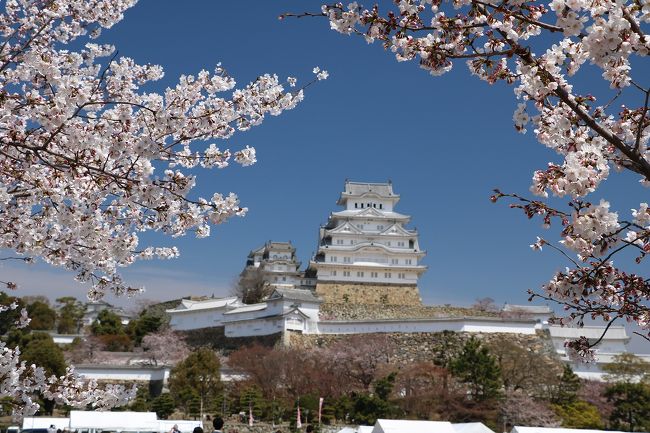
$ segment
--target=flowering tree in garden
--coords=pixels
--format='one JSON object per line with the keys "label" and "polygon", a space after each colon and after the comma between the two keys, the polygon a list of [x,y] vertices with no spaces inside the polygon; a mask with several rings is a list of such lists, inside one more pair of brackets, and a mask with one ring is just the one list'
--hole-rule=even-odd
{"label": "flowering tree in garden", "polygon": [[[255,149],[248,146],[231,151],[210,143],[199,150],[190,147],[190,142],[230,138],[237,130],[244,131],[261,123],[266,115],[278,115],[303,100],[303,90],[287,91],[276,75],[264,74],[241,89],[219,64],[213,71],[184,76],[161,94],[144,90],[144,86],[163,77],[162,67],[138,64],[132,59],[118,56],[113,46],[93,43],[102,30],[122,20],[124,11],[135,4],[137,0],[7,0],[0,16],[0,234],[0,248],[18,253],[18,259],[28,261],[36,259],[74,271],[79,281],[93,283],[88,298],[100,299],[107,290],[119,295],[140,292],[122,281],[117,270],[140,259],[177,257],[176,247],[139,246],[138,232],[156,230],[175,237],[192,231],[198,238],[209,236],[210,226],[246,213],[235,194],[198,198],[189,197],[196,178],[186,170],[196,167],[224,168],[233,160],[244,167],[256,162]],[[30,398],[34,391],[66,404],[111,407],[130,395],[112,386],[100,392],[92,383],[83,385],[72,372],[61,378],[46,378],[41,368],[21,364],[19,349],[12,350],[0,343],[0,398],[9,397],[18,415],[32,413],[39,407]],[[327,71],[314,70],[318,80],[327,78]],[[0,277],[8,288],[15,288],[15,282]],[[294,88],[297,80],[288,77],[287,84]]]}
{"label": "flowering tree in garden", "polygon": [[[620,215],[612,210],[608,202],[590,203],[585,198],[607,178],[611,168],[635,172],[643,185],[650,186],[649,114],[650,83],[634,81],[631,61],[643,62],[650,51],[650,36],[646,33],[650,18],[650,1],[639,0],[394,0],[394,6],[377,5],[367,9],[357,3],[324,5],[320,13],[287,14],[283,16],[325,16],[333,30],[348,35],[361,35],[370,43],[377,41],[394,53],[398,61],[414,61],[435,76],[449,72],[457,61],[465,62],[472,74],[490,84],[500,81],[513,85],[518,104],[513,117],[515,128],[524,134],[531,123],[538,141],[556,152],[564,159],[534,173],[531,190],[539,200],[496,191],[491,200],[510,199],[513,207],[521,209],[530,217],[539,216],[547,226],[557,220],[561,230],[561,246],[540,238],[532,246],[535,250],[547,245],[562,252],[572,264],[565,271],[557,272],[536,296],[563,304],[567,314],[558,320],[564,324],[574,321],[581,325],[586,317],[601,318],[610,323],[618,319],[635,322],[645,329],[643,335],[650,340],[650,282],[635,269],[625,271],[614,265],[613,258],[624,250],[632,250],[640,264],[650,250],[650,210],[645,202],[637,208]],[[580,94],[572,87],[572,80],[597,69],[580,70],[587,63],[595,66],[611,89],[613,99],[600,103],[592,94]],[[583,338],[569,344],[571,350],[587,357],[591,354],[589,342]],[[570,199],[566,210],[551,207],[545,199],[549,194]],[[626,100],[636,101],[635,106],[614,108],[613,103],[624,91]]]}

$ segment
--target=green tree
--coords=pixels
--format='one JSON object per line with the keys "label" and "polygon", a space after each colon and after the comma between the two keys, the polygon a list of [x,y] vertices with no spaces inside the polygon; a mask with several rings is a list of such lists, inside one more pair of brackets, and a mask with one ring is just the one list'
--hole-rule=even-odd
{"label": "green tree", "polygon": [[152,411],[156,412],[159,418],[166,419],[175,412],[175,405],[174,400],[169,393],[164,393],[153,399],[150,407]]}
{"label": "green tree", "polygon": [[267,405],[261,390],[256,387],[251,387],[249,386],[241,391],[239,405],[242,411],[249,413],[249,408],[252,409],[255,419],[271,419],[272,415],[270,410],[271,406]]}
{"label": "green tree", "polygon": [[74,334],[79,333],[81,327],[81,323],[85,310],[84,305],[74,297],[61,297],[56,300],[58,307],[58,311],[57,332],[61,334]]}
{"label": "green tree", "polygon": [[127,332],[136,345],[141,345],[143,338],[148,334],[157,332],[161,327],[163,323],[163,319],[158,316],[146,314],[146,311],[137,318],[130,321],[127,327]]}
{"label": "green tree", "polygon": [[629,431],[647,431],[650,427],[650,390],[647,385],[640,383],[619,382],[609,386],[604,393],[608,401],[613,403],[614,408],[610,416],[611,426],[615,429],[619,429]]}
{"label": "green tree", "polygon": [[190,413],[190,405],[193,398],[198,398],[200,406],[204,408],[203,413],[209,407],[213,407],[213,402],[220,394],[222,390],[222,384],[220,380],[220,362],[215,352],[207,348],[200,348],[195,352],[191,353],[188,357],[177,365],[171,372],[169,382],[169,389],[171,395],[178,406],[184,408],[186,413]]}
{"label": "green tree", "polygon": [[623,353],[614,357],[613,362],[604,366],[603,370],[609,374],[606,377],[606,381],[632,383],[642,381],[647,381],[650,370],[650,363],[648,363],[639,357],[631,353]]}
{"label": "green tree", "polygon": [[450,363],[450,369],[452,373],[459,381],[468,385],[470,393],[473,399],[477,401],[484,401],[499,397],[502,385],[501,374],[495,358],[486,347],[482,346],[478,340],[472,336],[464,345],[461,351]]}
{"label": "green tree", "polygon": [[570,366],[565,364],[563,372],[561,376],[555,392],[551,399],[554,404],[561,406],[567,406],[576,402],[578,392],[581,386],[580,378],[574,373]]}
{"label": "green tree", "polygon": [[27,305],[26,309],[31,320],[28,329],[35,330],[49,331],[55,329],[56,316],[56,312],[45,302],[37,300]]}
{"label": "green tree", "polygon": [[391,418],[397,416],[398,412],[398,407],[389,401],[394,385],[396,377],[396,373],[390,373],[389,375],[377,380],[374,384],[374,394],[360,393],[362,394],[353,394],[351,415],[354,421],[358,423],[372,425],[378,418]]}
{"label": "green tree", "polygon": [[121,318],[115,313],[109,310],[101,310],[96,319],[91,326],[91,330],[94,335],[125,335],[125,330],[121,322]]}
{"label": "green tree", "polygon": [[20,317],[21,311],[24,305],[21,299],[13,296],[11,296],[4,292],[0,291],[0,305],[8,306],[14,302],[18,303],[18,308],[0,313],[0,335],[3,335],[13,328],[16,321]]}
{"label": "green tree", "polygon": [[141,412],[145,412],[151,410],[151,402],[150,393],[148,387],[140,386],[142,387],[138,387],[137,393],[135,398],[129,406],[129,410]]}
{"label": "green tree", "polygon": [[588,429],[595,429],[602,430],[604,425],[597,407],[587,402],[574,400],[573,402],[562,405],[554,404],[553,408],[555,412],[562,420],[562,426],[567,428]]}
{"label": "green tree", "polygon": [[[67,367],[63,353],[59,346],[55,344],[51,337],[47,334],[43,333],[32,333],[24,336],[21,346],[22,350],[21,357],[24,362],[28,365],[35,364],[44,369],[47,376],[55,375],[56,376],[63,376]],[[43,410],[45,414],[52,415],[55,404],[53,400],[43,399]]]}

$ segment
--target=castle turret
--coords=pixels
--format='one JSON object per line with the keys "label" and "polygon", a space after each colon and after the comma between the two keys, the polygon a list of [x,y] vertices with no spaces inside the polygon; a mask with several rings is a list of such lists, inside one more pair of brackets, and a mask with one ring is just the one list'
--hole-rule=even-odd
{"label": "castle turret", "polygon": [[[404,227],[410,220],[409,216],[395,212],[394,208],[400,197],[392,191],[392,183],[363,183],[346,181],[344,190],[337,203],[345,209],[331,214],[326,225],[320,228],[318,250],[308,266],[317,275],[317,292],[326,298],[336,297],[338,302],[342,302],[341,298],[372,302],[407,303],[419,302],[417,287],[419,277],[427,268],[419,263],[426,253],[419,248],[417,231]],[[415,298],[411,295],[403,298],[405,292],[414,294]],[[406,292],[398,287],[413,288]]]}

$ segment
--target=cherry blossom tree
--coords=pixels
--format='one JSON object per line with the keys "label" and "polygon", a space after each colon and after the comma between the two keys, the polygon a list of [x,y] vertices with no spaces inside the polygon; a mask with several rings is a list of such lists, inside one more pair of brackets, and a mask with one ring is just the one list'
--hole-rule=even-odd
{"label": "cherry blossom tree", "polygon": [[[229,140],[235,133],[259,125],[267,115],[277,115],[296,106],[303,98],[303,89],[287,91],[276,75],[264,74],[240,89],[222,66],[179,77],[177,84],[158,94],[147,87],[164,76],[161,66],[137,64],[133,59],[119,56],[113,46],[91,42],[102,32],[122,19],[124,11],[135,4],[135,0],[95,0],[82,2],[70,0],[9,0],[0,18],[0,31],[3,36],[0,55],[0,247],[15,251],[26,260],[39,258],[48,263],[75,271],[79,281],[92,283],[89,298],[98,299],[108,290],[118,295],[140,292],[123,281],[117,270],[140,259],[173,258],[180,254],[175,247],[140,246],[138,232],[156,230],[175,237],[191,232],[200,238],[210,235],[210,226],[247,213],[234,193],[204,198],[190,196],[197,177],[187,171],[195,167],[225,168],[233,161],[245,167],[256,163],[255,149],[247,146],[231,151],[210,142],[199,149],[191,146],[194,141]],[[78,52],[67,47],[74,41],[76,45],[90,38]],[[317,79],[325,79],[328,72],[315,68]],[[296,87],[296,78],[287,78],[288,87]]]}
{"label": "cherry blossom tree", "polygon": [[142,346],[145,350],[152,365],[174,365],[186,358],[190,353],[190,349],[181,336],[170,329],[166,329],[156,333],[148,334],[142,338]]}
{"label": "cherry blossom tree", "polygon": [[[588,198],[610,174],[611,169],[632,171],[643,185],[650,186],[649,114],[650,84],[632,75],[632,65],[645,61],[650,51],[650,3],[645,0],[395,0],[366,8],[357,3],[324,5],[320,12],[282,15],[298,17],[314,16],[325,17],[333,30],[346,35],[360,35],[369,43],[378,42],[393,53],[398,61],[415,61],[434,77],[449,72],[457,62],[464,62],[474,76],[490,84],[502,82],[512,85],[519,102],[513,116],[514,127],[523,134],[531,124],[538,141],[556,152],[560,159],[533,173],[531,191],[536,199],[496,191],[491,200],[507,199],[530,218],[537,216],[549,227],[553,221],[559,224],[560,244],[539,237],[532,246],[535,250],[547,246],[557,249],[569,260],[566,270],[557,272],[541,290],[530,295],[561,303],[567,313],[558,322],[582,325],[585,318],[603,319],[609,323],[621,319],[636,323],[644,329],[643,335],[650,340],[649,279],[636,267],[625,270],[614,265],[614,256],[629,251],[636,255],[636,263],[642,263],[650,249],[650,209],[646,203],[619,215],[605,199],[593,204]],[[606,90],[592,89],[592,93],[582,94],[572,84],[593,73],[601,75]],[[577,353],[589,358],[593,344],[582,338],[568,345]],[[549,194],[570,200],[567,208],[552,207],[546,199]],[[617,99],[633,106],[616,105]],[[601,95],[603,102],[596,100],[595,94]]]}
{"label": "cherry blossom tree", "polygon": [[[138,233],[155,230],[174,237],[192,233],[202,239],[210,234],[210,226],[247,213],[235,194],[216,193],[206,198],[191,195],[197,177],[188,171],[196,167],[225,168],[233,161],[244,167],[256,163],[255,149],[246,145],[233,150],[218,147],[213,141],[230,139],[236,131],[245,131],[260,124],[267,115],[277,115],[296,106],[303,98],[303,88],[288,91],[276,75],[264,74],[241,88],[219,63],[212,71],[203,70],[194,75],[184,75],[162,93],[155,93],[152,83],[164,77],[161,66],[139,64],[131,58],[119,56],[114,46],[92,42],[119,21],[136,0],[7,0],[0,16],[0,236],[0,248],[19,254],[1,259],[40,260],[75,272],[77,281],[91,283],[89,298],[96,301],[109,291],[117,295],[132,295],[142,291],[124,282],[117,270],[141,259],[178,257],[179,251],[173,246],[140,246]],[[19,348],[12,349],[0,342],[0,398],[12,402],[15,416],[33,414],[38,408],[31,395],[38,393],[61,404],[105,408],[122,403],[134,394],[121,387],[109,386],[100,391],[94,382],[82,382],[71,369],[62,377],[46,377],[42,368],[21,362]],[[0,283],[13,290],[17,284],[0,275]],[[327,72],[315,68],[316,80],[327,78]],[[289,77],[285,84],[294,89],[297,79]],[[0,306],[0,313],[17,306]],[[21,325],[28,320],[23,311]],[[202,148],[191,145],[198,140]]]}

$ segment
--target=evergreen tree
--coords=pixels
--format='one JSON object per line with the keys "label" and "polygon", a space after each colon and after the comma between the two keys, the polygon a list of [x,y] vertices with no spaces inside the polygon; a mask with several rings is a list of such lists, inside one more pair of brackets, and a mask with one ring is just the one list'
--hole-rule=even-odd
{"label": "evergreen tree", "polygon": [[576,401],[578,392],[581,386],[580,379],[573,371],[570,366],[565,364],[556,392],[552,399],[552,402],[557,405],[564,406],[572,405]]}
{"label": "evergreen tree", "polygon": [[269,413],[267,413],[267,409],[269,409],[265,403],[262,393],[257,387],[247,387],[240,393],[240,403],[239,403],[241,410],[248,415],[249,413],[249,409],[252,409],[254,418],[257,419],[269,419],[273,416]]}
{"label": "evergreen tree", "polygon": [[353,395],[352,400],[352,409],[351,414],[354,421],[358,423],[372,425],[380,418],[392,418],[398,415],[398,407],[388,400],[393,389],[396,376],[396,373],[392,373],[387,376],[376,381],[374,385],[375,394],[372,395],[365,393]]}
{"label": "evergreen tree", "polygon": [[650,390],[647,385],[640,383],[634,383],[620,382],[609,386],[605,391],[605,395],[609,401],[613,403],[614,409],[609,417],[613,428],[626,430],[631,432],[636,431],[647,431],[650,427]]}
{"label": "evergreen tree", "polygon": [[129,322],[127,329],[128,334],[133,340],[135,344],[139,346],[142,342],[142,339],[148,334],[157,332],[161,328],[163,321],[162,317],[147,314],[144,311],[138,318]]}
{"label": "evergreen tree", "polygon": [[495,358],[490,354],[489,350],[485,347],[476,339],[472,336],[464,345],[461,351],[450,363],[450,369],[452,373],[459,381],[468,385],[472,398],[477,401],[484,401],[499,397],[502,385],[500,370]]}
{"label": "evergreen tree", "polygon": [[81,327],[81,323],[85,309],[83,304],[74,297],[63,297],[55,299],[58,305],[58,313],[57,332],[61,334],[75,334],[79,332]]}
{"label": "evergreen tree", "polygon": [[138,388],[136,396],[132,403],[129,405],[129,409],[133,411],[144,412],[151,410],[150,393],[148,387],[142,386]]}
{"label": "evergreen tree", "polygon": [[[32,333],[24,336],[20,346],[22,351],[21,358],[28,365],[35,364],[44,369],[46,376],[60,376],[64,375],[67,367],[63,353],[60,347],[56,344],[48,334],[44,333]],[[45,414],[52,415],[55,404],[53,400],[44,399],[42,403],[43,410]]]}
{"label": "evergreen tree", "polygon": [[163,393],[157,397],[152,401],[150,406],[152,411],[156,412],[157,416],[162,419],[167,419],[170,415],[174,413],[175,408],[175,404],[172,396],[168,393]]}
{"label": "evergreen tree", "polygon": [[204,413],[214,406],[213,402],[221,393],[223,388],[220,379],[220,362],[215,352],[207,348],[201,348],[191,354],[171,371],[169,382],[170,394],[179,407],[183,407],[186,413],[199,413],[202,404]]}
{"label": "evergreen tree", "polygon": [[18,304],[18,308],[14,309],[10,309],[6,311],[0,313],[0,335],[3,335],[8,332],[14,327],[14,323],[17,321],[20,316],[22,307],[24,306],[23,301],[19,298],[11,296],[4,292],[0,291],[0,305],[7,306],[11,305],[14,301]]}
{"label": "evergreen tree", "polygon": [[650,363],[648,363],[639,357],[631,353],[623,353],[614,357],[613,362],[603,366],[603,370],[608,373],[606,380],[614,382],[619,382],[632,383],[642,381],[646,381],[648,376],[650,373]]}
{"label": "evergreen tree", "polygon": [[27,311],[31,320],[28,329],[35,330],[49,331],[55,329],[56,313],[46,302],[37,300],[27,305]]}
{"label": "evergreen tree", "polygon": [[109,310],[103,310],[99,312],[96,320],[92,323],[91,328],[93,335],[124,335],[125,331],[120,318],[117,314]]}

